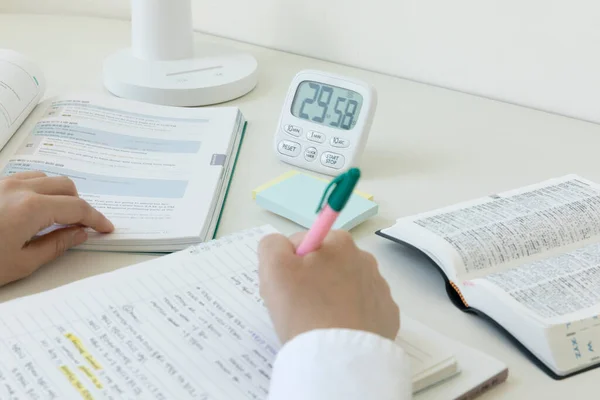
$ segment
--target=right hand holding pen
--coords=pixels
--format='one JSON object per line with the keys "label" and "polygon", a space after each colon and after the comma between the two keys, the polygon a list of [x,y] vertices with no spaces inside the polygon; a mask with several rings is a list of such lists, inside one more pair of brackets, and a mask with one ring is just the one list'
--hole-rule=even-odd
{"label": "right hand holding pen", "polygon": [[259,247],[259,266],[261,294],[269,311],[276,331],[283,344],[303,333],[317,329],[337,328],[359,330],[374,333],[394,341],[400,326],[399,308],[390,295],[390,288],[379,272],[377,262],[372,255],[360,250],[347,232],[333,231],[327,236],[320,249],[303,257],[297,256],[295,252],[304,235],[296,235],[289,239],[281,235],[270,235],[262,240]]}

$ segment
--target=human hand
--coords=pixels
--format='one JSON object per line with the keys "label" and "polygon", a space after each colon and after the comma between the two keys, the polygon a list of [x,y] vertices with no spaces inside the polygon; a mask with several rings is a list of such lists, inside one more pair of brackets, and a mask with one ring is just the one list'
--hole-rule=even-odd
{"label": "human hand", "polygon": [[333,231],[327,236],[320,249],[303,257],[296,256],[295,252],[304,235],[295,235],[290,240],[281,235],[271,235],[263,239],[259,246],[259,269],[261,294],[269,311],[276,331],[282,343],[286,343],[298,335],[316,329],[341,328],[371,332],[392,340],[396,338],[400,325],[399,308],[391,297],[390,288],[379,272],[376,260],[373,256],[357,248],[350,235],[342,231]]}
{"label": "human hand", "polygon": [[[108,233],[114,229],[113,225],[100,213],[79,197],[74,184],[70,179],[62,177],[50,177],[38,172],[24,172],[0,180],[0,255],[0,286],[23,278],[31,274],[42,265],[58,257],[70,248],[84,243],[88,238],[84,227],[89,227],[99,232]],[[54,225],[75,225],[75,227],[60,229],[38,238],[34,238],[39,232]]]}

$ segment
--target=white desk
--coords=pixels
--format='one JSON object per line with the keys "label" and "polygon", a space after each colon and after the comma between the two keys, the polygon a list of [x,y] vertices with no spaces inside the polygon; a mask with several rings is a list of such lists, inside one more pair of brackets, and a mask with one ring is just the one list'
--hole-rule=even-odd
{"label": "white desk", "polygon": [[[252,93],[232,103],[241,108],[250,123],[222,221],[220,235],[268,222],[286,234],[298,230],[296,226],[258,208],[251,200],[251,190],[290,168],[277,160],[271,149],[278,116],[289,82],[300,68],[319,68],[352,75],[375,84],[379,92],[379,107],[362,166],[364,177],[359,188],[375,195],[381,207],[380,215],[352,232],[363,247],[375,253],[401,307],[404,311],[448,336],[466,343],[502,360],[510,367],[511,376],[508,382],[486,395],[483,399],[509,398],[514,399],[594,398],[600,383],[600,370],[586,373],[560,382],[552,381],[524,357],[511,343],[485,322],[456,310],[447,299],[441,277],[417,255],[399,251],[397,247],[371,235],[375,230],[390,225],[396,218],[572,172],[600,182],[600,126],[381,75],[270,50],[236,43],[229,43],[256,55],[260,65],[260,83]],[[103,59],[116,50],[129,45],[129,25],[125,22],[100,19],[0,14],[0,46],[27,53],[38,61],[49,81],[48,96],[83,90],[102,91],[101,68]],[[33,293],[147,259],[144,255],[71,252],[59,261],[45,267],[28,279],[0,289],[0,302]],[[0,163],[4,163],[21,138],[19,134],[0,154]],[[223,41],[210,37],[198,35],[198,40]]]}

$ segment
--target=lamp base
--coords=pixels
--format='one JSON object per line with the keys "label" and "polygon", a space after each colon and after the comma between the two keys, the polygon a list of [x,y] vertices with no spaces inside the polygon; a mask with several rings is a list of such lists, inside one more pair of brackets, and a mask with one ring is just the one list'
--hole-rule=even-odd
{"label": "lamp base", "polygon": [[241,97],[255,88],[258,78],[258,63],[252,55],[212,44],[198,44],[195,50],[196,58],[167,61],[150,61],[137,58],[132,55],[131,49],[124,49],[108,57],[104,63],[104,85],[110,92],[119,97],[156,104],[174,106],[203,106],[225,102]]}

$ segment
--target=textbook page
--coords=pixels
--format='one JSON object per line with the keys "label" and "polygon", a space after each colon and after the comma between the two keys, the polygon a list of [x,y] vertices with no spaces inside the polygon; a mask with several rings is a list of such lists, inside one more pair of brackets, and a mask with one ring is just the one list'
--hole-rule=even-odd
{"label": "textbook page", "polygon": [[0,151],[39,102],[43,95],[45,90],[45,82],[43,74],[38,67],[28,60],[22,55],[14,51],[5,49],[0,49]]}
{"label": "textbook page", "polygon": [[85,95],[56,98],[42,103],[39,120],[26,140],[4,169],[4,176],[27,170],[39,170],[51,176],[58,175],[68,176],[74,181],[81,196],[109,218],[117,228],[114,234],[104,236],[91,233],[88,244],[109,240],[112,246],[127,246],[137,241],[189,239],[177,243],[195,243],[202,239],[211,218],[218,192],[222,185],[223,169],[229,159],[242,119],[237,108],[190,109],[165,107],[100,96]]}
{"label": "textbook page", "polygon": [[558,254],[598,240],[600,233],[600,186],[575,175],[570,175],[522,188],[407,218],[400,219],[392,231],[403,231],[403,236],[426,237],[431,245],[427,250],[445,249],[439,253],[449,252],[460,261],[456,264],[457,273],[463,279],[472,279],[512,268],[540,258]]}

